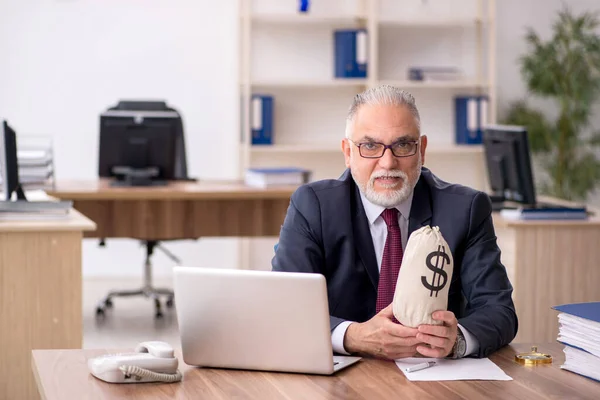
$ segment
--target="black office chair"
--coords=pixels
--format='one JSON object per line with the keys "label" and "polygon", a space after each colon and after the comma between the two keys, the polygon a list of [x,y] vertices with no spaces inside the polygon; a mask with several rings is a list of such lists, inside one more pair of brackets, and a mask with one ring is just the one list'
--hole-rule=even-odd
{"label": "black office chair", "polygon": [[[181,260],[168,250],[161,245],[159,241],[142,241],[142,245],[146,247],[146,255],[144,265],[143,285],[141,288],[132,290],[119,290],[111,291],[103,298],[99,302],[96,309],[96,315],[99,317],[105,317],[105,309],[113,307],[112,298],[118,297],[144,296],[154,300],[155,306],[155,318],[163,318],[162,304],[160,298],[162,295],[167,297],[165,304],[167,308],[172,308],[174,304],[174,294],[171,289],[161,288],[157,288],[152,285],[152,265],[151,258],[154,253],[155,248],[159,249],[177,264],[181,264]],[[105,246],[105,242],[101,240],[101,246]]]}
{"label": "black office chair", "polygon": [[[100,116],[99,176],[113,178],[112,186],[152,186],[163,185],[172,180],[192,180],[187,175],[187,166],[183,124],[181,117],[175,109],[167,107],[166,102],[146,101],[122,101],[115,107],[110,108]],[[155,249],[161,250],[177,264],[181,264],[180,259],[162,246],[158,240],[141,240],[146,249],[146,255],[144,265],[144,284],[140,289],[111,291],[101,299],[96,308],[96,315],[104,318],[106,309],[113,307],[113,298],[118,297],[144,296],[153,300],[155,304],[155,318],[163,318],[161,296],[166,296],[166,307],[171,308],[174,303],[174,295],[172,290],[152,287],[152,267],[151,258]],[[99,245],[105,246],[104,238]]]}

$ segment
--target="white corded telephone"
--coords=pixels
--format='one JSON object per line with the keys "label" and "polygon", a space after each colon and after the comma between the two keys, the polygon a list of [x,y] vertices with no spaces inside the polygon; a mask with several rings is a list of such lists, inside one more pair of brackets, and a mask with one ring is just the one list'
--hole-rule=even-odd
{"label": "white corded telephone", "polygon": [[99,379],[112,383],[169,382],[176,382],[182,379],[181,373],[177,370],[178,364],[178,360],[174,355],[173,348],[165,342],[155,341],[141,342],[136,348],[135,352],[129,353],[110,354],[98,357],[88,360],[88,366],[92,375]]}

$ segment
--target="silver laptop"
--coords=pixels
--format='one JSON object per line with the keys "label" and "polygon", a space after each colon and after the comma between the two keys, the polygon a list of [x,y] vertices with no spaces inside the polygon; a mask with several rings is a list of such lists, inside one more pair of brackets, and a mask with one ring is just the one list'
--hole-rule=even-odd
{"label": "silver laptop", "polygon": [[324,277],[320,274],[206,268],[176,267],[174,271],[174,294],[181,339],[184,363],[192,366],[320,374],[328,375],[359,361],[361,357],[333,356],[331,340],[326,283]]}

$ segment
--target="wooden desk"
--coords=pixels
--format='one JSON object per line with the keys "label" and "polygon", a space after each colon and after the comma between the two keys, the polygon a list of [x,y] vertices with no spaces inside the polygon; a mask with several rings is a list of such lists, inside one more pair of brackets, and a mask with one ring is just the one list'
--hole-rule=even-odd
{"label": "wooden desk", "polygon": [[82,348],[82,294],[81,290],[82,232],[92,230],[96,227],[91,221],[73,209],[67,220],[41,221],[0,221],[0,355],[0,399],[29,399],[38,396],[30,366],[31,349]]}
{"label": "wooden desk", "polygon": [[[59,182],[55,191],[48,194],[64,199],[72,199],[77,209],[96,222],[98,229],[85,235],[105,238],[116,237],[131,237],[149,240],[195,238],[205,236],[278,236],[294,187],[264,190],[251,188],[239,183],[216,182],[176,183],[165,187],[147,188],[112,188],[106,180],[81,182]],[[550,342],[556,340],[558,329],[556,313],[550,308],[554,305],[573,302],[600,301],[600,218],[596,217],[588,221],[512,221],[504,219],[494,212],[494,222],[504,264],[514,287],[514,299],[519,321],[519,332],[514,342]],[[566,202],[541,196],[540,201],[561,204]],[[265,251],[273,251],[271,245]]]}
{"label": "wooden desk", "polygon": [[76,181],[58,182],[55,190],[47,192],[50,196],[74,201],[74,207],[98,224],[95,232],[87,232],[85,237],[116,238],[136,238],[144,240],[188,239],[192,238],[222,236],[239,237],[278,236],[294,187],[271,189],[252,188],[237,182],[175,182],[163,187],[147,187],[123,188],[111,187],[108,180],[103,179],[96,181]]}
{"label": "wooden desk", "polygon": [[32,365],[41,396],[46,400],[95,398],[110,399],[130,398],[141,399],[229,399],[233,398],[254,399],[393,399],[397,398],[418,399],[506,399],[510,398],[529,399],[564,398],[597,399],[600,392],[600,384],[559,368],[564,360],[563,346],[553,343],[537,348],[551,353],[555,358],[554,364],[532,367],[525,367],[513,361],[514,353],[531,349],[529,345],[514,345],[507,347],[492,355],[491,359],[511,377],[514,381],[473,381],[409,382],[393,362],[365,358],[357,364],[330,376],[258,372],[234,370],[196,368],[180,363],[180,369],[184,376],[182,382],[170,384],[155,383],[135,384],[109,384],[92,377],[87,367],[87,359],[111,352],[104,350],[33,350]]}
{"label": "wooden desk", "polygon": [[[507,220],[494,212],[494,224],[500,248],[502,252],[501,258],[514,288],[513,298],[519,321],[519,330],[514,342],[550,342],[556,340],[558,333],[557,312],[550,307],[566,303],[600,301],[600,219],[597,214],[588,220],[578,221],[521,221]],[[542,202],[561,203],[556,199],[542,198]]]}

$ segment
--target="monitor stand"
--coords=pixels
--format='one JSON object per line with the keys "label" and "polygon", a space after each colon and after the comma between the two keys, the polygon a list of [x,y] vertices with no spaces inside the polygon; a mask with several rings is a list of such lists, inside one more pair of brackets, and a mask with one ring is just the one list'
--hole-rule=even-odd
{"label": "monitor stand", "polygon": [[516,209],[516,206],[515,206],[511,204],[507,204],[505,197],[502,195],[493,194],[489,194],[492,204],[492,211],[495,212],[500,212],[501,210],[508,209]]}
{"label": "monitor stand", "polygon": [[513,210],[518,208],[517,206],[511,205],[508,204],[503,201],[499,202],[492,202],[492,212],[499,212],[503,210]]}
{"label": "monitor stand", "polygon": [[158,168],[152,167],[146,168],[118,167],[114,167],[112,172],[119,177],[110,183],[110,186],[115,187],[137,187],[160,186],[166,186],[168,181],[156,179],[158,175]]}

